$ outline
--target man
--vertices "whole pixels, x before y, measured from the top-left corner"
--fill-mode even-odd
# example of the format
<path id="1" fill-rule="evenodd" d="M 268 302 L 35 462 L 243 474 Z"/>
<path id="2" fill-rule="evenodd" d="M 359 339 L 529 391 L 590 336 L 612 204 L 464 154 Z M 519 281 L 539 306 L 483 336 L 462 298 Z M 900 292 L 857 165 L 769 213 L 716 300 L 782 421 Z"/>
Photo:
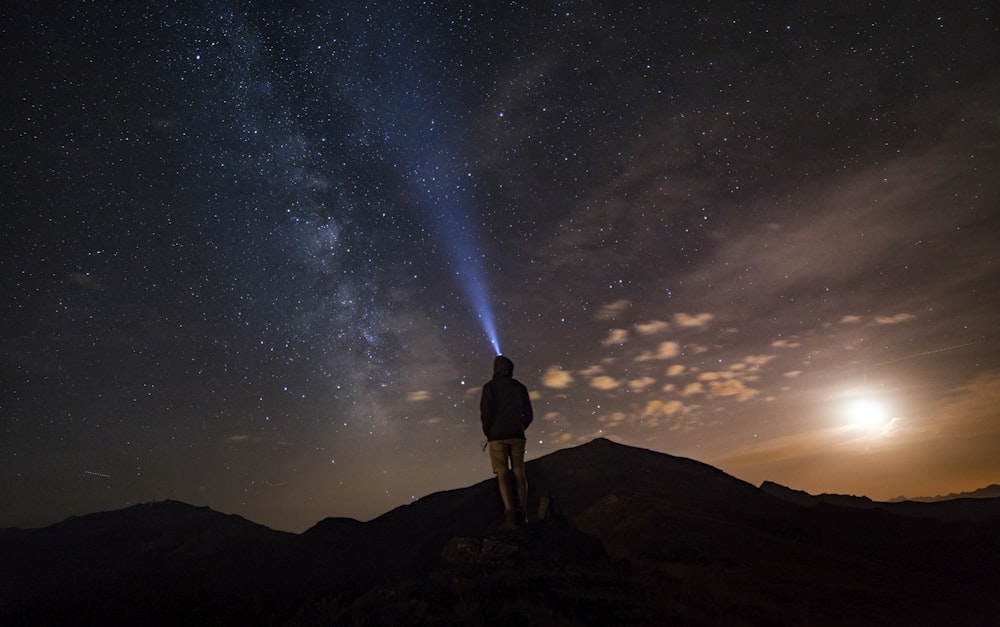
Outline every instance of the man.
<path id="1" fill-rule="evenodd" d="M 525 442 L 525 430 L 533 420 L 533 412 L 527 388 L 513 377 L 513 362 L 501 354 L 494 359 L 493 378 L 483 386 L 480 407 L 483 433 L 487 437 L 492 468 L 498 479 L 499 488 L 505 511 L 505 527 L 512 527 L 524 523 L 527 500 L 527 484 L 524 466 Z"/>

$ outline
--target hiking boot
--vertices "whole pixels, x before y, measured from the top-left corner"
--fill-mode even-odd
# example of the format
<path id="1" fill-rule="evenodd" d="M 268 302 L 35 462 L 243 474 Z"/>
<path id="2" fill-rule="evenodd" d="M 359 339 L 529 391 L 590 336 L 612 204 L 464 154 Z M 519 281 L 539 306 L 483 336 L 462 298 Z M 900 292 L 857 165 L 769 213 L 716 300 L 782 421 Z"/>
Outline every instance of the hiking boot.
<path id="1" fill-rule="evenodd" d="M 523 509 L 516 509 L 515 514 L 516 526 L 522 526 L 527 524 L 527 520 L 525 512 Z"/>

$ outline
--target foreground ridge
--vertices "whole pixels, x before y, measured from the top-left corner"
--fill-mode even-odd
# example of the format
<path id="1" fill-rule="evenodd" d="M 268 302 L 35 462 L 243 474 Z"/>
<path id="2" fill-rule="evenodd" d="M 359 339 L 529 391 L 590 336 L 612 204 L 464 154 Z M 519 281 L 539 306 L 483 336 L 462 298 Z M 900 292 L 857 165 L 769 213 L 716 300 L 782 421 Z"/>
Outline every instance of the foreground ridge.
<path id="1" fill-rule="evenodd" d="M 897 514 L 884 508 L 825 502 L 791 503 L 803 494 L 772 484 L 760 489 L 701 462 L 600 440 L 527 461 L 531 487 L 528 525 L 507 531 L 498 528 L 502 513 L 493 480 L 424 497 L 367 522 L 330 518 L 299 535 L 275 531 L 242 518 L 170 500 L 69 519 L 42 529 L 0 531 L 0 607 L 5 608 L 4 625 L 107 624 L 214 624 L 218 625 L 423 624 L 743 624 L 984 624 L 1000 610 L 1000 526 L 996 517 L 952 521 Z"/>

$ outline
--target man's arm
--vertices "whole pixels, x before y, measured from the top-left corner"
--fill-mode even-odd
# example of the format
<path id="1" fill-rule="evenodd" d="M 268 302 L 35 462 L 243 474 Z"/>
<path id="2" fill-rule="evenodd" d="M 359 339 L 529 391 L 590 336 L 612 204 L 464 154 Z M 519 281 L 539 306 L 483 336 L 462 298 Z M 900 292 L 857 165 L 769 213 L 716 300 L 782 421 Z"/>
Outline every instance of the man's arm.
<path id="1" fill-rule="evenodd" d="M 523 428 L 527 428 L 531 423 L 533 419 L 533 411 L 530 399 L 530 395 L 528 393 L 527 388 L 522 385 L 523 395 L 523 408 L 522 412 Z"/>
<path id="2" fill-rule="evenodd" d="M 495 413 L 493 409 L 492 386 L 488 383 L 483 386 L 481 398 L 480 407 L 482 429 L 485 436 L 489 439 L 489 432 L 495 419 Z"/>

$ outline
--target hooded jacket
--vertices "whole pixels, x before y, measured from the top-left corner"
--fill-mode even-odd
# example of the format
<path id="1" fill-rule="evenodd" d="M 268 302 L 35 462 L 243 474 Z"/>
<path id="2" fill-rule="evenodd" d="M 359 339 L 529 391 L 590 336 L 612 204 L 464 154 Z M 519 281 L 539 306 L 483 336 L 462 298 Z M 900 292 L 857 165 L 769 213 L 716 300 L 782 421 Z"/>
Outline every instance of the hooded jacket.
<path id="1" fill-rule="evenodd" d="M 511 360 L 501 355 L 494 358 L 493 379 L 484 385 L 480 404 L 483 433 L 491 441 L 506 439 L 525 439 L 525 430 L 533 420 L 533 412 L 527 388 L 513 377 L 513 364 Z"/>

